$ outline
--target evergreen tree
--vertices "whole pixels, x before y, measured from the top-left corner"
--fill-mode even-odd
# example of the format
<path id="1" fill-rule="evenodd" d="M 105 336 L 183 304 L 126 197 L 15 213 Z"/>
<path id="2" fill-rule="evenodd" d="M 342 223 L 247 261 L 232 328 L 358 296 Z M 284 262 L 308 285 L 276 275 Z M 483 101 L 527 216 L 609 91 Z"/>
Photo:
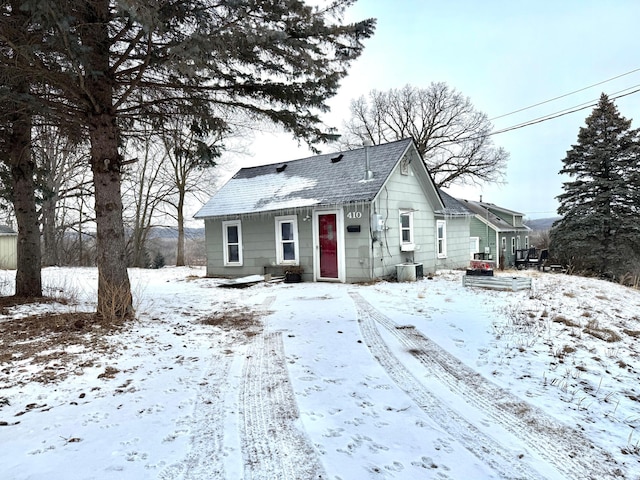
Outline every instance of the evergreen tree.
<path id="1" fill-rule="evenodd" d="M 577 144 L 568 151 L 560 173 L 569 175 L 572 179 L 563 185 L 564 193 L 558 196 L 560 204 L 558 211 L 562 218 L 554 224 L 551 234 L 551 247 L 553 255 L 583 271 L 605 276 L 614 277 L 628 272 L 630 263 L 640 256 L 640 217 L 639 212 L 640 168 L 640 142 L 639 131 L 631 128 L 631 122 L 620 115 L 615 104 L 603 93 L 598 104 L 586 121 L 586 127 L 580 127 Z"/>
<path id="2" fill-rule="evenodd" d="M 8 79 L 19 73 L 14 65 L 25 66 L 21 73 L 38 87 L 31 90 L 63 123 L 81 129 L 90 146 L 90 164 L 94 182 L 97 238 L 98 288 L 98 313 L 112 317 L 127 317 L 133 313 L 128 273 L 121 192 L 122 171 L 127 164 L 122 139 L 135 122 L 142 121 L 159 129 L 169 117 L 187 115 L 195 119 L 204 135 L 225 127 L 218 112 L 222 110 L 242 111 L 254 118 L 273 121 L 309 143 L 335 139 L 336 135 L 324 131 L 319 114 L 328 109 L 327 100 L 335 94 L 352 61 L 362 53 L 364 40 L 372 35 L 375 21 L 370 19 L 350 24 L 342 24 L 343 12 L 356 0 L 335 0 L 320 6 L 309 6 L 302 0 L 165 0 L 79 0 L 53 1 L 15 0 L 0 14 L 0 50 L 19 54 L 21 61 L 0 65 L 0 73 Z M 24 31 L 35 31 L 41 36 L 18 52 L 12 47 L 15 39 L 5 25 L 18 10 L 25 18 Z M 4 90 L 8 101 L 21 102 L 23 98 L 13 90 Z"/>
<path id="3" fill-rule="evenodd" d="M 21 9 L 21 0 L 11 0 L 0 5 L 0 39 L 5 36 L 12 38 L 11 42 L 0 41 L 0 158 L 9 174 L 5 181 L 5 188 L 13 204 L 18 228 L 16 283 L 15 296 L 34 297 L 42 296 L 40 235 L 36 204 L 35 165 L 32 153 L 31 134 L 35 112 L 35 107 L 31 94 L 35 79 L 30 73 L 31 58 L 25 53 L 39 38 L 38 34 L 29 28 L 31 17 Z"/>

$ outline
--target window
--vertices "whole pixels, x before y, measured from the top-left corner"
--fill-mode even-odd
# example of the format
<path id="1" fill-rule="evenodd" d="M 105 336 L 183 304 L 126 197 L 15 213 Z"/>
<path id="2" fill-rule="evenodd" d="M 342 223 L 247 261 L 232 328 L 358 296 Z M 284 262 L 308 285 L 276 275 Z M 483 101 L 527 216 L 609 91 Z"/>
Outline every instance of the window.
<path id="1" fill-rule="evenodd" d="M 524 241 L 524 245 L 526 250 L 529 250 L 529 237 L 527 236 L 525 236 Z"/>
<path id="2" fill-rule="evenodd" d="M 415 250 L 414 236 L 413 227 L 413 211 L 404 211 L 400 210 L 400 241 L 401 251 L 411 251 Z"/>
<path id="3" fill-rule="evenodd" d="M 516 240 L 517 250 L 521 250 L 521 245 L 520 236 L 517 236 Z"/>
<path id="4" fill-rule="evenodd" d="M 506 253 L 507 244 L 507 240 L 506 237 L 502 237 L 501 242 L 501 251 L 505 253 Z"/>
<path id="5" fill-rule="evenodd" d="M 516 243 L 515 237 L 512 237 L 511 240 L 511 251 L 512 255 L 515 255 L 516 249 Z"/>
<path id="6" fill-rule="evenodd" d="M 442 220 L 437 220 L 437 254 L 438 258 L 444 258 L 447 256 L 446 247 L 446 221 Z"/>
<path id="7" fill-rule="evenodd" d="M 242 236 L 241 223 L 238 219 L 234 221 L 226 221 L 222 223 L 223 233 L 224 255 L 224 266 L 242 266 Z"/>
<path id="8" fill-rule="evenodd" d="M 277 264 L 298 264 L 299 260 L 298 243 L 297 218 L 296 216 L 275 217 L 276 235 L 276 256 Z"/>

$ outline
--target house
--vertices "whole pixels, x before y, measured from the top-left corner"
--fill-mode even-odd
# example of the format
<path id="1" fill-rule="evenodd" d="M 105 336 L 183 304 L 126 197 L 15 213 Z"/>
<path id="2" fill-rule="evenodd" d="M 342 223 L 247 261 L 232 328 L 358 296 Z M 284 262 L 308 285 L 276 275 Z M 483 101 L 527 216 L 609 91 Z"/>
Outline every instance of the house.
<path id="1" fill-rule="evenodd" d="M 529 241 L 529 234 L 530 230 L 523 222 L 523 214 L 486 202 L 478 201 L 460 200 L 474 215 L 470 223 L 470 256 L 493 261 L 497 267 L 501 265 L 506 267 L 515 266 L 517 257 L 524 251 L 528 251 L 530 246 Z"/>
<path id="2" fill-rule="evenodd" d="M 9 227 L 0 225 L 0 269 L 7 269 L 12 270 L 17 268 L 17 233 Z"/>
<path id="3" fill-rule="evenodd" d="M 240 169 L 201 209 L 194 218 L 204 219 L 208 276 L 238 277 L 266 273 L 280 273 L 296 266 L 303 268 L 303 279 L 309 281 L 361 282 L 396 276 L 398 265 L 414 265 L 425 274 L 441 268 L 462 268 L 469 263 L 469 213 L 460 203 L 437 190 L 411 138 L 389 143 L 336 153 L 324 154 L 287 162 Z"/>

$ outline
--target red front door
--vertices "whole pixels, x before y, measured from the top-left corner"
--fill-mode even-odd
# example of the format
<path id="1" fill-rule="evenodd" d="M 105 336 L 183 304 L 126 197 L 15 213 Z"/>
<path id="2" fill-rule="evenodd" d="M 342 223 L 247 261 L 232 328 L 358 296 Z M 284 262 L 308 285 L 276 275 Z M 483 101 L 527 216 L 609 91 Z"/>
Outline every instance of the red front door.
<path id="1" fill-rule="evenodd" d="M 338 278 L 338 250 L 337 227 L 337 214 L 318 214 L 319 236 L 319 248 L 320 278 Z"/>

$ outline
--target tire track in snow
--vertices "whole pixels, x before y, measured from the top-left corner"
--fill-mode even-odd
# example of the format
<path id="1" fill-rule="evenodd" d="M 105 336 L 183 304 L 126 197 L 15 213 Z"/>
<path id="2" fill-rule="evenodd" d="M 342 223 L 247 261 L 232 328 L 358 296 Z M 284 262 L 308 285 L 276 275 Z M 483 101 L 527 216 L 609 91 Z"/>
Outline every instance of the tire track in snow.
<path id="1" fill-rule="evenodd" d="M 277 478 L 296 480 L 307 480 L 327 478 L 313 446 L 301 428 L 299 413 L 287 371 L 283 342 L 281 332 L 258 335 L 249 347 L 243 370 L 243 378 L 240 391 L 241 419 L 241 443 L 245 465 L 245 480 L 269 480 Z"/>
<path id="2" fill-rule="evenodd" d="M 168 466 L 158 477 L 163 480 L 179 479 L 190 480 L 208 480 L 214 478 L 225 478 L 223 457 L 224 411 L 224 393 L 228 386 L 228 376 L 233 356 L 229 355 L 217 355 L 212 359 L 211 364 L 203 380 L 193 416 L 188 424 L 196 426 L 191 435 L 191 447 L 185 459 L 179 463 Z"/>
<path id="3" fill-rule="evenodd" d="M 619 466 L 608 453 L 594 444 L 578 431 L 558 421 L 537 408 L 486 379 L 411 326 L 400 326 L 372 306 L 357 293 L 350 293 L 359 310 L 385 328 L 407 348 L 433 376 L 470 404 L 479 408 L 492 420 L 526 443 L 528 447 L 546 460 L 567 478 L 588 479 L 620 478 Z"/>
<path id="4" fill-rule="evenodd" d="M 446 405 L 429 391 L 401 362 L 391 351 L 378 331 L 373 318 L 369 315 L 369 309 L 362 308 L 363 299 L 357 294 L 351 294 L 358 307 L 358 321 L 362 335 L 372 354 L 395 383 L 433 420 L 465 448 L 482 462 L 492 468 L 501 478 L 534 480 L 544 478 L 530 466 L 520 461 L 515 454 L 511 456 L 506 454 L 509 450 L 481 431 L 474 425 Z"/>

